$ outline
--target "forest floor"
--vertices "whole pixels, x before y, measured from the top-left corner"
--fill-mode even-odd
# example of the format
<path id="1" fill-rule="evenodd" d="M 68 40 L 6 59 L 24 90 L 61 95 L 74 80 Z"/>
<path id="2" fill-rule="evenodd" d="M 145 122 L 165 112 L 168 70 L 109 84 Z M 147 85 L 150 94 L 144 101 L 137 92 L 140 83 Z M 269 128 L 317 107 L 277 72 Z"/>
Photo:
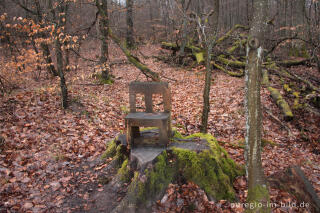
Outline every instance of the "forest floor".
<path id="1" fill-rule="evenodd" d="M 68 110 L 61 110 L 59 82 L 59 78 L 48 78 L 44 72 L 40 77 L 40 81 L 35 81 L 26 74 L 20 89 L 16 90 L 0 99 L 0 133 L 5 139 L 5 144 L 1 147 L 0 160 L 0 212 L 108 212 L 120 202 L 126 190 L 126 185 L 111 189 L 106 186 L 116 172 L 108 168 L 109 158 L 105 161 L 100 160 L 101 154 L 105 151 L 106 143 L 125 130 L 124 118 L 129 109 L 128 82 L 146 79 L 135 67 L 127 63 L 118 64 L 112 67 L 112 73 L 115 77 L 115 83 L 110 85 L 99 85 L 93 77 L 93 67 L 87 62 L 79 59 L 79 69 L 66 74 L 71 105 Z M 261 92 L 262 104 L 269 112 L 263 111 L 263 138 L 275 142 L 275 146 L 268 145 L 263 149 L 262 158 L 264 170 L 267 176 L 293 165 L 300 165 L 320 197 L 320 117 L 303 110 L 294 111 L 295 119 L 289 122 L 283 120 L 279 110 L 272 100 L 267 89 L 263 88 Z M 199 131 L 200 119 L 202 108 L 202 93 L 204 81 L 204 70 L 199 67 L 195 69 L 174 66 L 157 60 L 151 56 L 168 53 L 156 45 L 143 45 L 136 53 L 152 70 L 177 81 L 169 80 L 172 97 L 172 125 L 185 135 Z M 234 160 L 240 164 L 244 164 L 243 149 L 233 145 L 244 138 L 245 129 L 244 100 L 244 79 L 232 77 L 214 69 L 210 97 L 211 109 L 209 117 L 209 132 L 216 137 Z M 209 212 L 213 210 L 217 212 L 242 212 L 244 208 L 232 205 L 226 201 L 208 201 L 203 191 L 190 182 L 182 186 L 171 184 L 167 191 L 167 199 L 163 199 L 153 208 L 153 212 Z M 296 201 L 289 194 L 275 189 L 271 189 L 271 201 L 278 204 Z M 246 197 L 246 180 L 241 176 L 234 183 L 240 202 L 244 202 Z M 94 57 L 97 53 L 97 45 L 93 42 L 86 44 L 84 57 Z M 125 61 L 125 57 L 117 47 L 111 46 L 111 61 Z M 302 66 L 294 69 L 295 72 L 305 72 L 320 79 L 316 69 Z M 290 208 L 277 206 L 273 212 L 306 212 L 303 208 Z M 292 134 L 270 115 L 270 112 L 289 128 Z M 185 197 L 185 193 L 191 196 Z"/>

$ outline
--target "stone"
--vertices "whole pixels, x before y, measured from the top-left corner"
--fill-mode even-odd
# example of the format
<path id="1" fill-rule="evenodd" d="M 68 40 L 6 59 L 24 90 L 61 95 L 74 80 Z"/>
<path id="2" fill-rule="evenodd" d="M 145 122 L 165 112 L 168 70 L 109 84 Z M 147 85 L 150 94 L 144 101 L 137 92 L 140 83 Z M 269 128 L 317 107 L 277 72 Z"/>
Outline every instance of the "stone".
<path id="1" fill-rule="evenodd" d="M 131 164 L 137 164 L 136 167 L 141 170 L 143 170 L 147 167 L 149 163 L 153 163 L 156 158 L 165 150 L 165 148 L 147 147 L 141 147 L 139 148 L 135 148 L 131 150 L 131 154 L 130 158 Z"/>

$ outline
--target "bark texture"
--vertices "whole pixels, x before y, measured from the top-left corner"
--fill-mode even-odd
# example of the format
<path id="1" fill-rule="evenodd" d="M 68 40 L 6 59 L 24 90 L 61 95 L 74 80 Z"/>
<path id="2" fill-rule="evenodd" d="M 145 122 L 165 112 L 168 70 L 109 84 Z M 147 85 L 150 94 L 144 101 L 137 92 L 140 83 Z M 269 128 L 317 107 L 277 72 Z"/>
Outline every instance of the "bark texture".
<path id="1" fill-rule="evenodd" d="M 127 14 L 126 18 L 127 24 L 127 38 L 126 36 L 127 47 L 131 49 L 132 48 L 134 47 L 133 29 L 133 0 L 126 0 Z"/>
<path id="2" fill-rule="evenodd" d="M 51 10 L 52 18 L 56 23 L 55 22 L 56 26 L 54 33 L 54 43 L 56 55 L 57 63 L 57 71 L 60 78 L 61 97 L 62 99 L 62 106 L 65 110 L 68 106 L 68 92 L 64 74 L 64 67 L 63 60 L 62 45 L 60 41 L 58 30 L 62 26 L 65 19 L 65 17 L 60 14 L 64 14 L 64 9 L 62 4 L 61 6 L 61 4 L 57 6 L 57 11 L 60 15 L 58 19 L 55 13 L 55 10 L 51 9 L 53 8 L 52 1 L 50 0 L 49 3 L 49 9 Z"/>
<path id="3" fill-rule="evenodd" d="M 210 110 L 210 91 L 212 74 L 211 69 L 211 55 L 214 44 L 216 42 L 214 38 L 215 37 L 218 26 L 219 8 L 219 0 L 214 0 L 213 3 L 214 8 L 213 15 L 213 24 L 212 29 L 213 27 L 213 33 L 208 35 L 204 35 L 205 38 L 207 36 L 212 38 L 206 38 L 209 40 L 205 40 L 206 45 L 206 68 L 205 83 L 203 95 L 203 108 L 202 112 L 201 131 L 203 133 L 207 133 L 208 119 L 209 114 Z"/>
<path id="4" fill-rule="evenodd" d="M 245 71 L 245 85 L 246 95 L 245 99 L 246 121 L 246 136 L 245 140 L 246 144 L 245 154 L 246 164 L 246 170 L 248 178 L 248 194 L 247 203 L 253 203 L 254 208 L 248 208 L 246 212 L 268 212 L 272 211 L 266 206 L 269 200 L 269 195 L 267 186 L 262 167 L 261 156 L 261 136 L 262 118 L 261 107 L 260 92 L 262 72 L 261 67 L 263 56 L 263 49 L 262 47 L 264 30 L 266 27 L 265 17 L 266 13 L 265 9 L 267 4 L 267 0 L 258 0 L 254 2 L 254 14 L 247 44 L 247 63 Z"/>
<path id="5" fill-rule="evenodd" d="M 108 26 L 109 28 L 108 13 L 107 0 L 96 0 L 96 5 L 98 9 L 99 14 L 98 29 L 99 38 L 101 41 L 100 53 L 100 57 L 99 62 L 102 69 L 101 72 L 101 76 L 103 79 L 108 80 L 109 78 L 109 66 L 107 65 L 108 57 L 108 41 L 107 43 L 108 35 Z"/>

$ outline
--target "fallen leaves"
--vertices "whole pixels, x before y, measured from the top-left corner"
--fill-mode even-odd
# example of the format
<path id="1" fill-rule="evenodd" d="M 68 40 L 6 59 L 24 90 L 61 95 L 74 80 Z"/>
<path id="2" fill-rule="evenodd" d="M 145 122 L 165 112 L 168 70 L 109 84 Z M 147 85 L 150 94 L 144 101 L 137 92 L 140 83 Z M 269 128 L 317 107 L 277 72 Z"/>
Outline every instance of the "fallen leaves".
<path id="1" fill-rule="evenodd" d="M 93 87 L 79 86 L 80 83 L 89 83 L 91 74 L 85 63 L 80 61 L 80 68 L 77 73 L 68 73 L 70 96 L 70 101 L 82 103 L 82 107 L 77 107 L 77 111 L 61 110 L 59 92 L 58 79 L 48 80 L 43 79 L 42 83 L 28 81 L 29 87 L 33 89 L 18 91 L 9 96 L 1 97 L 0 108 L 0 135 L 5 138 L 5 149 L 0 155 L 0 198 L 5 204 L 5 208 L 14 211 L 39 209 L 42 211 L 55 208 L 55 202 L 62 206 L 65 198 L 78 193 L 80 186 L 89 185 L 97 181 L 97 173 L 102 172 L 107 166 L 110 159 L 106 163 L 95 165 L 92 169 L 89 164 L 78 171 L 73 171 L 83 162 L 92 157 L 97 158 L 105 149 L 105 144 L 125 129 L 123 120 L 129 106 L 128 83 L 136 79 L 145 80 L 137 69 L 127 64 L 114 67 L 113 73 L 117 78 L 115 83 L 98 89 Z M 243 79 L 236 78 L 214 71 L 210 97 L 211 107 L 209 118 L 209 132 L 215 136 L 220 141 L 224 141 L 224 147 L 236 162 L 244 164 L 243 149 L 230 144 L 244 137 L 245 116 L 243 108 L 244 86 Z M 199 131 L 200 119 L 202 107 L 202 94 L 204 79 L 201 71 L 203 67 L 196 68 L 194 73 L 181 68 L 174 68 L 161 62 L 156 62 L 150 57 L 144 62 L 164 75 L 178 80 L 169 84 L 172 92 L 172 125 L 182 133 L 189 134 Z M 320 196 L 319 155 L 312 151 L 318 147 L 313 143 L 308 147 L 288 138 L 287 132 L 265 114 L 264 119 L 264 137 L 276 142 L 278 145 L 274 147 L 267 145 L 262 154 L 265 174 L 269 175 L 290 165 L 300 165 Z M 210 202 L 204 192 L 192 183 L 187 183 L 181 186 L 170 185 L 166 194 L 159 202 L 159 211 L 166 211 L 170 209 L 180 211 L 188 209 L 201 212 L 207 209 L 216 212 L 243 212 L 242 206 L 233 208 L 225 201 Z M 320 127 L 315 125 L 319 119 L 307 117 L 309 115 L 301 114 L 307 118 L 304 122 L 299 122 L 301 129 L 290 123 L 288 124 L 294 135 L 299 136 L 302 128 L 308 128 L 307 122 L 311 122 L 310 133 L 313 139 L 319 136 Z M 246 180 L 240 176 L 234 184 L 241 202 L 245 202 L 246 194 Z M 267 91 L 263 88 L 261 96 L 263 105 L 277 115 L 278 110 L 271 100 Z M 272 189 L 271 193 L 273 202 L 294 200 L 288 195 Z M 153 55 L 158 54 L 158 48 L 153 46 L 144 46 L 140 49 L 147 55 Z M 111 60 L 124 58 L 118 49 L 114 49 L 111 56 Z M 104 185 L 99 185 L 96 190 L 104 192 Z M 86 199 L 91 197 L 83 192 Z M 122 196 L 113 198 L 120 201 Z M 94 51 L 88 53 L 88 55 L 95 55 Z"/>

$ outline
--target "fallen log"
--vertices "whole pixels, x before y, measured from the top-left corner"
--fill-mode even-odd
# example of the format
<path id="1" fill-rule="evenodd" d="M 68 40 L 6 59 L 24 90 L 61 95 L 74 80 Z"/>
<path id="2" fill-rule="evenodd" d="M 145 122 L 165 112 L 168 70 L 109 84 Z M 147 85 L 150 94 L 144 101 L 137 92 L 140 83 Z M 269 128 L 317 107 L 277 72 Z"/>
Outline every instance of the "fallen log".
<path id="1" fill-rule="evenodd" d="M 277 61 L 276 64 L 277 64 L 284 67 L 289 67 L 301 65 L 305 65 L 310 59 L 306 59 L 305 58 L 301 59 L 293 60 L 289 60 Z"/>
<path id="2" fill-rule="evenodd" d="M 306 177 L 301 169 L 297 166 L 292 166 L 294 167 L 290 167 L 283 172 L 279 172 L 268 177 L 268 181 L 271 187 L 278 188 L 287 192 L 295 196 L 298 202 L 297 207 L 301 207 L 304 208 L 309 207 L 308 210 L 312 210 L 309 212 L 320 212 L 320 200 L 315 191 L 312 185 Z M 303 207 L 300 205 L 304 205 Z"/>
<path id="3" fill-rule="evenodd" d="M 237 50 L 239 48 L 243 46 L 245 46 L 245 44 L 247 41 L 247 39 L 241 39 L 243 40 L 238 40 L 235 42 L 234 43 L 232 47 L 231 45 L 231 47 L 227 49 L 227 53 L 230 54 L 231 54 Z"/>
<path id="4" fill-rule="evenodd" d="M 130 62 L 142 72 L 147 78 L 151 78 L 154 81 L 160 81 L 160 77 L 158 73 L 152 71 L 135 56 L 133 56 L 131 52 L 126 48 L 125 44 L 122 44 L 121 40 L 116 36 L 112 33 L 111 29 L 109 29 L 108 35 L 120 48 L 126 56 L 129 61 Z"/>
<path id="5" fill-rule="evenodd" d="M 237 68 L 245 68 L 246 64 L 247 63 L 237 60 L 231 60 L 226 58 L 222 55 L 219 55 L 217 58 L 217 60 L 225 65 L 230 66 Z"/>
<path id="6" fill-rule="evenodd" d="M 177 44 L 168 42 L 161 42 L 161 48 L 171 50 L 178 51 L 180 48 Z M 204 50 L 200 48 L 193 45 L 186 45 L 185 50 L 187 52 L 200 52 L 204 51 Z"/>
<path id="7" fill-rule="evenodd" d="M 281 110 L 284 115 L 285 120 L 292 120 L 293 118 L 293 114 L 288 104 L 284 99 L 278 90 L 270 86 L 267 87 L 267 88 L 270 93 L 271 96 Z"/>
<path id="8" fill-rule="evenodd" d="M 285 120 L 292 120 L 293 118 L 293 114 L 288 104 L 284 99 L 278 90 L 270 86 L 268 74 L 268 71 L 265 69 L 263 69 L 262 74 L 262 84 L 267 87 L 268 91 L 269 91 L 271 96 L 281 110 L 284 115 Z"/>
<path id="9" fill-rule="evenodd" d="M 233 72 L 228 70 L 223 67 L 212 61 L 211 60 L 211 64 L 218 69 L 222 71 L 231 76 L 236 77 L 240 77 L 244 76 L 244 74 L 243 70 L 240 70 L 240 72 Z"/>
<path id="10" fill-rule="evenodd" d="M 242 25 L 237 24 L 224 35 L 218 39 L 217 38 L 216 44 L 218 44 L 224 41 L 230 37 L 235 30 L 240 29 L 248 30 L 249 28 L 249 27 Z"/>

